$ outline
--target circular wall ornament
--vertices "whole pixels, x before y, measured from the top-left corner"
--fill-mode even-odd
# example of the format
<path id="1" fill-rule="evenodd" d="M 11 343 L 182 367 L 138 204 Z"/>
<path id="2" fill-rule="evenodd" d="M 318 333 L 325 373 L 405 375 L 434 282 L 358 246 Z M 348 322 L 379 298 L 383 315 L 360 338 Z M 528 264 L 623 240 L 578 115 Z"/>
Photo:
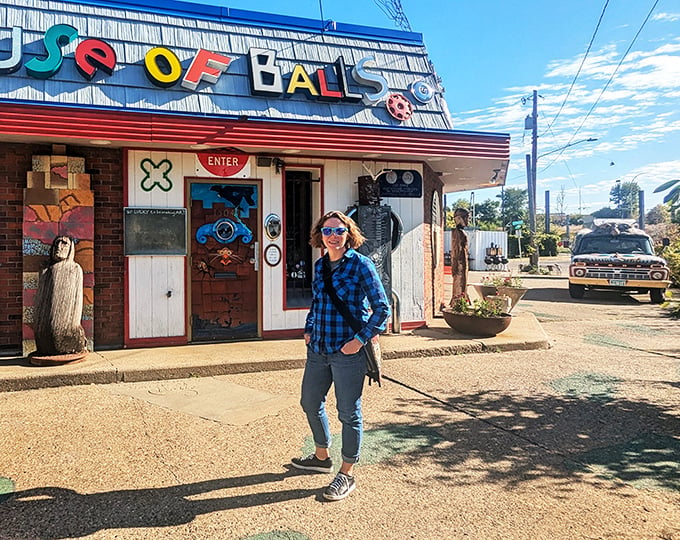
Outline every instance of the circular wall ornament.
<path id="1" fill-rule="evenodd" d="M 434 95 L 434 91 L 432 87 L 424 81 L 420 80 L 413 83 L 409 86 L 409 90 L 416 99 L 422 103 L 428 103 L 433 99 Z"/>
<path id="2" fill-rule="evenodd" d="M 397 180 L 398 178 L 398 174 L 394 171 L 388 171 L 385 177 L 386 181 L 390 184 L 394 184 Z"/>
<path id="3" fill-rule="evenodd" d="M 272 213 L 268 215 L 265 219 L 264 224 L 265 231 L 268 238 L 273 240 L 279 237 L 281 233 L 282 228 L 282 224 L 281 219 L 278 215 Z"/>
<path id="4" fill-rule="evenodd" d="M 413 115 L 413 107 L 409 100 L 404 96 L 400 94 L 392 94 L 387 98 L 386 105 L 387 109 L 391 116 L 398 120 L 403 121 L 408 120 Z"/>
<path id="5" fill-rule="evenodd" d="M 407 185 L 409 185 L 413 182 L 414 178 L 414 176 L 412 172 L 407 170 L 403 172 L 402 177 L 403 182 Z"/>
<path id="6" fill-rule="evenodd" d="M 280 263 L 282 254 L 280 248 L 274 244 L 270 244 L 265 248 L 264 253 L 264 258 L 266 263 L 271 266 L 275 266 Z"/>

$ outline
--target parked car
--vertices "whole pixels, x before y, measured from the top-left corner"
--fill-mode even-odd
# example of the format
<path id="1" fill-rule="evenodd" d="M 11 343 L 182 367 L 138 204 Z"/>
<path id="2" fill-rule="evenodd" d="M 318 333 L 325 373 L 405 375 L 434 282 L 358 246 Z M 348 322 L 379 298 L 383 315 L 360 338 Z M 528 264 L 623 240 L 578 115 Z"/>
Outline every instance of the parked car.
<path id="1" fill-rule="evenodd" d="M 651 301 L 655 303 L 663 303 L 665 290 L 670 286 L 670 272 L 666 261 L 654 254 L 651 237 L 642 230 L 638 228 L 634 220 L 614 219 L 595 219 L 593 229 L 584 229 L 578 233 L 574 242 L 569 270 L 569 293 L 572 298 L 582 299 L 587 289 L 606 289 L 634 293 L 649 293 Z"/>

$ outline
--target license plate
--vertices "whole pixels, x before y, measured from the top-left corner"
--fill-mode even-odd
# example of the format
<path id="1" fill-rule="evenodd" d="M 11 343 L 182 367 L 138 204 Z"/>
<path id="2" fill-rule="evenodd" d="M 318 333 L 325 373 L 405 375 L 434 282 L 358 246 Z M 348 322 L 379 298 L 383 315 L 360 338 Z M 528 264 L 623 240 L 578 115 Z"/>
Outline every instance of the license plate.
<path id="1" fill-rule="evenodd" d="M 626 280 L 620 279 L 611 279 L 610 278 L 609 283 L 611 286 L 625 286 L 626 284 Z"/>

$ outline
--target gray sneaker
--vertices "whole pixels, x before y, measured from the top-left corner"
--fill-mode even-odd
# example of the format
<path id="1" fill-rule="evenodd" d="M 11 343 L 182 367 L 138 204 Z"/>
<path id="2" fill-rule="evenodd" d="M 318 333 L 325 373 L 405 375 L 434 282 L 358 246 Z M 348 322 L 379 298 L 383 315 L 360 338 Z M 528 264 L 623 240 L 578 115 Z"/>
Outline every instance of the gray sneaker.
<path id="1" fill-rule="evenodd" d="M 294 458 L 291 461 L 292 466 L 298 469 L 324 473 L 331 473 L 333 470 L 333 464 L 330 457 L 322 460 L 316 457 L 315 452 L 306 457 Z"/>
<path id="2" fill-rule="evenodd" d="M 323 495 L 325 499 L 333 501 L 344 499 L 346 497 L 356 488 L 356 483 L 354 477 L 339 472 L 329 486 L 324 490 Z"/>

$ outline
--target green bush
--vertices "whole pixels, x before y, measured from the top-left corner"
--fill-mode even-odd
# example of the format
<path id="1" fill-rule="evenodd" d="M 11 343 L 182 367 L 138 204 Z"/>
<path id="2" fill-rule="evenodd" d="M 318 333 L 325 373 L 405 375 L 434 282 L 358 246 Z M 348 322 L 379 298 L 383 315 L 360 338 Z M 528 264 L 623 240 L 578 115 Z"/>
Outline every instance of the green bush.
<path id="1" fill-rule="evenodd" d="M 671 280 L 675 286 L 680 286 L 680 240 L 675 240 L 661 252 L 661 256 L 665 258 L 668 263 L 671 275 Z"/>
<path id="2" fill-rule="evenodd" d="M 556 256 L 558 252 L 558 244 L 561 239 L 559 235 L 555 234 L 538 233 L 535 235 L 536 241 L 536 245 L 539 250 L 539 256 Z M 531 244 L 531 235 L 525 232 L 520 239 L 523 257 L 529 256 L 534 250 Z M 517 258 L 519 255 L 518 251 L 517 236 L 513 234 L 508 234 L 508 258 Z"/>
<path id="3" fill-rule="evenodd" d="M 557 255 L 558 248 L 558 244 L 560 240 L 560 236 L 556 234 L 537 234 L 536 237 L 537 243 L 539 247 L 539 256 L 551 256 L 553 257 Z"/>

